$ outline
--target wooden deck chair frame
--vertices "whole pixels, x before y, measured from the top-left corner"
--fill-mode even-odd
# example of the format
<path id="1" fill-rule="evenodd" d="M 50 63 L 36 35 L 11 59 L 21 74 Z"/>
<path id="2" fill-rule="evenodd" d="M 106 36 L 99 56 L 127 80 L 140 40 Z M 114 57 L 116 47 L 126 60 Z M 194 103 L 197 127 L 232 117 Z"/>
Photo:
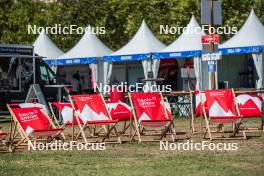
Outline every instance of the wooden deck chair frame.
<path id="1" fill-rule="evenodd" d="M 241 124 L 243 127 L 243 131 L 244 129 L 245 133 L 249 133 L 258 132 L 259 134 L 259 136 L 261 136 L 261 132 L 264 132 L 264 102 L 262 102 L 261 113 L 262 111 L 261 116 L 253 117 L 247 117 L 243 116 L 241 120 Z M 261 124 L 260 128 L 258 127 L 247 127 L 247 124 L 245 123 L 244 122 L 245 119 L 257 119 L 255 118 L 260 119 L 261 119 Z M 259 91 L 249 91 L 249 93 L 257 93 Z M 247 91 L 244 91 L 244 93 L 248 93 Z M 239 107 L 238 110 L 239 112 Z M 263 99 L 262 101 L 264 101 Z"/>
<path id="2" fill-rule="evenodd" d="M 137 134 L 138 138 L 138 142 L 155 142 L 163 140 L 166 136 L 169 131 L 170 131 L 171 136 L 172 140 L 173 143 L 175 141 L 176 133 L 175 126 L 173 121 L 173 117 L 172 120 L 166 125 L 165 125 L 163 130 L 163 132 L 161 128 L 160 138 L 157 140 L 143 140 L 142 136 L 143 136 L 144 131 L 148 130 L 145 128 L 147 127 L 141 126 L 141 125 L 137 118 L 133 100 L 132 101 L 131 93 L 128 93 L 129 100 L 131 105 L 131 109 L 134 119 L 133 121 L 131 118 L 131 129 L 134 128 L 134 133 L 131 137 L 131 140 L 135 140 L 134 139 Z M 162 94 L 163 93 L 159 93 L 160 97 L 163 102 L 164 106 L 163 105 L 166 118 L 168 118 L 168 115 L 167 110 L 165 104 L 165 99 Z M 150 135 L 154 135 L 153 134 L 150 134 Z M 155 135 L 157 135 L 158 134 L 154 134 Z"/>
<path id="3" fill-rule="evenodd" d="M 47 136 L 46 140 L 42 138 L 40 139 L 29 136 L 25 131 L 17 119 L 15 115 L 12 110 L 11 106 L 8 104 L 7 103 L 7 107 L 11 115 L 10 130 L 10 134 L 9 139 L 10 143 L 9 147 L 9 151 L 12 152 L 19 148 L 20 146 L 24 148 L 27 147 L 28 147 L 29 144 L 33 144 L 32 141 L 49 143 L 58 138 L 63 141 L 65 140 L 63 133 L 64 132 L 61 132 L 51 137 Z M 50 118 L 45 112 L 41 110 L 41 111 L 45 116 L 48 120 L 52 128 L 56 128 L 55 124 L 54 124 Z"/>
<path id="4" fill-rule="evenodd" d="M 68 127 L 70 128 L 71 126 L 71 139 L 73 142 L 76 137 L 75 134 L 75 126 L 77 126 L 73 123 L 70 125 L 63 124 L 61 125 L 58 121 L 57 119 L 52 105 L 50 101 L 49 104 L 49 106 L 51 111 L 52 117 L 57 126 L 61 128 L 66 129 Z M 63 133 L 64 138 L 67 139 L 65 135 Z M 74 112 L 73 110 L 73 114 L 74 116 Z"/>
<path id="5" fill-rule="evenodd" d="M 126 134 L 127 136 L 126 132 L 131 129 L 131 125 L 132 113 L 132 109 L 131 107 L 131 111 L 130 115 L 129 120 L 125 120 L 119 121 L 120 123 L 123 122 L 124 123 L 122 128 L 119 132 L 118 130 L 118 133 L 125 136 Z M 127 134 L 131 137 L 131 133 Z M 111 114 L 109 110 L 108 108 L 109 113 Z"/>
<path id="6" fill-rule="evenodd" d="M 114 142 L 105 141 L 111 137 L 111 133 L 114 132 L 114 136 L 112 136 L 117 138 L 116 142 L 118 143 L 122 143 L 122 142 L 118 134 L 118 132 L 116 128 L 117 122 L 103 124 L 89 123 L 89 121 L 86 122 L 82 125 L 79 118 L 77 118 L 77 122 L 79 127 L 79 133 L 76 135 L 75 140 L 79 140 L 77 139 L 81 136 L 83 139 L 85 143 L 92 142 L 98 142 L 111 143 L 116 143 Z M 91 138 L 101 138 L 101 140 L 92 141 L 88 141 L 87 137 L 85 133 L 86 130 L 88 130 L 91 136 Z M 109 111 L 103 98 L 101 94 L 99 92 L 100 97 L 102 100 L 104 104 L 104 108 L 106 109 L 107 114 L 110 119 L 112 119 Z M 69 97 L 69 99 L 73 109 L 76 111 L 73 100 L 73 99 L 70 94 Z M 96 132 L 96 128 L 97 126 L 101 126 L 102 128 L 101 127 L 97 133 Z M 106 133 L 102 133 L 103 130 Z"/>
<path id="7" fill-rule="evenodd" d="M 5 140 L 7 136 L 7 133 L 1 131 L 2 126 L 0 124 L 0 153 L 5 152 L 6 152 L 7 142 Z"/>
<path id="8" fill-rule="evenodd" d="M 123 128 L 121 131 L 117 131 L 121 134 L 124 135 L 126 135 L 126 132 L 129 128 L 130 130 L 131 125 L 130 127 L 131 123 L 130 124 L 132 116 L 132 111 L 130 114 L 130 116 L 129 120 L 124 120 L 123 120 L 119 122 L 124 122 Z M 126 95 L 124 95 L 124 99 L 125 99 L 129 96 Z M 130 122 L 128 123 L 127 124 L 128 121 Z M 131 136 L 130 133 L 129 136 Z M 124 103 L 126 103 L 125 101 Z"/>
<path id="9" fill-rule="evenodd" d="M 199 134 L 203 133 L 204 129 L 203 124 L 204 119 L 203 114 L 204 114 L 203 109 L 202 103 L 201 105 L 199 109 L 200 109 L 200 115 L 198 116 L 196 116 L 194 109 L 196 109 L 194 102 L 196 97 L 195 98 L 195 93 L 194 91 L 190 91 L 191 109 L 191 113 L 190 126 L 190 130 L 192 134 Z M 200 129 L 201 130 L 197 130 L 196 125 L 197 125 L 196 120 L 198 120 L 199 118 L 199 121 L 200 125 L 198 125 Z M 203 91 L 199 91 L 200 95 L 201 100 L 202 98 L 202 94 L 200 94 L 205 92 Z"/>
<path id="10" fill-rule="evenodd" d="M 243 135 L 243 137 L 236 137 L 236 135 L 240 132 L 240 128 L 242 124 L 241 121 L 242 120 L 241 118 L 237 118 L 237 122 L 233 123 L 231 123 L 233 129 L 232 131 L 232 135 L 228 137 L 218 136 L 213 136 L 213 133 L 221 133 L 219 130 L 223 128 L 223 124 L 218 124 L 218 126 L 214 126 L 210 124 L 213 122 L 207 114 L 205 108 L 204 103 L 202 103 L 202 112 L 205 124 L 205 133 L 203 130 L 203 138 L 206 138 L 207 133 L 208 135 L 210 140 L 214 140 L 231 139 L 247 139 L 245 132 L 246 131 L 241 131 Z M 240 116 L 240 113 L 238 109 L 238 105 L 237 105 L 235 96 L 234 91 L 235 90 L 231 89 L 234 100 L 234 104 L 235 108 L 236 111 L 238 116 Z M 216 127 L 217 129 L 216 131 L 212 131 L 212 127 L 213 128 Z M 201 95 L 201 101 L 203 97 Z M 223 130 L 222 134 L 225 133 Z M 228 132 L 230 132 L 229 130 Z"/>
<path id="11" fill-rule="evenodd" d="M 195 121 L 197 117 L 195 117 L 194 112 L 195 107 L 194 109 L 193 97 L 195 95 L 194 92 L 194 91 L 190 91 L 190 95 L 189 93 L 190 99 L 190 109 L 191 113 L 190 124 L 190 130 L 192 134 L 195 134 L 196 133 L 195 126 Z"/>

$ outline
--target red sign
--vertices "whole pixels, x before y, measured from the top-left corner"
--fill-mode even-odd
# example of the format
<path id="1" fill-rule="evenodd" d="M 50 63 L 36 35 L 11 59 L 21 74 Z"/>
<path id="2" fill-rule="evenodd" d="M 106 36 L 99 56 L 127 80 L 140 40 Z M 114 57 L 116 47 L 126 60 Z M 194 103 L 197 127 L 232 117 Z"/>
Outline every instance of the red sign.
<path id="1" fill-rule="evenodd" d="M 219 43 L 219 35 L 217 34 L 212 34 L 208 35 L 203 35 L 202 38 L 202 44 L 217 43 Z"/>

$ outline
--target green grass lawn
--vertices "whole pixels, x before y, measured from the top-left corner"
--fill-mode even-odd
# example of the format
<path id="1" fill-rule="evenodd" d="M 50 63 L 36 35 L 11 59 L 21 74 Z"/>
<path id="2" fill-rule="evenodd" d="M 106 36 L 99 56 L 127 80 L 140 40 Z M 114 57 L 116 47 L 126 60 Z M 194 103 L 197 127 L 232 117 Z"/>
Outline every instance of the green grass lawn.
<path id="1" fill-rule="evenodd" d="M 11 153 L 0 153 L 0 176 L 21 175 L 61 175 L 65 176 L 70 175 L 142 175 L 217 175 L 227 176 L 232 175 L 246 176 L 263 175 L 264 171 L 264 138 L 262 133 L 262 137 L 252 137 L 247 140 L 233 141 L 218 141 L 214 142 L 239 142 L 238 151 L 160 151 L 159 143 L 147 143 L 139 144 L 136 142 L 130 142 L 123 144 L 107 145 L 105 151 L 35 151 L 30 152 L 26 151 Z M 176 119 L 177 131 L 187 131 L 189 120 Z M 201 141 L 201 135 L 197 134 L 192 137 L 197 141 Z"/>

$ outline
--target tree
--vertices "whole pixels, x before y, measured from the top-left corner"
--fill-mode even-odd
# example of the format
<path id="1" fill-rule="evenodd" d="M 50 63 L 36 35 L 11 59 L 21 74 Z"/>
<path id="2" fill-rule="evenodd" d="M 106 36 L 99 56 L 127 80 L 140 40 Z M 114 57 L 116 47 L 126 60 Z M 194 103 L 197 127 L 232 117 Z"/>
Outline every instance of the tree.
<path id="1" fill-rule="evenodd" d="M 193 13 L 200 23 L 200 0 L 110 0 L 59 0 L 54 3 L 44 3 L 34 0 L 0 0 L 0 43 L 25 43 L 32 44 L 38 35 L 28 34 L 27 28 L 29 24 L 39 26 L 37 27 L 53 26 L 56 24 L 61 24 L 61 26 L 66 26 L 75 25 L 83 27 L 89 25 L 97 27 L 104 26 L 106 29 L 106 34 L 98 36 L 106 45 L 115 50 L 126 44 L 134 35 L 138 29 L 143 19 L 145 20 L 152 31 L 163 43 L 169 44 L 176 39 L 179 35 L 164 34 L 160 35 L 160 25 L 166 25 L 180 27 L 185 27 Z M 262 9 L 264 9 L 264 0 L 240 0 L 238 5 L 238 0 L 223 0 L 223 26 L 235 26 L 240 28 L 248 16 L 252 7 L 263 24 L 264 22 L 264 14 Z M 56 35 L 49 34 L 49 37 L 61 48 L 66 52 L 75 45 L 82 36 L 77 34 L 67 35 L 62 34 Z M 222 35 L 221 38 L 225 41 L 233 35 Z"/>

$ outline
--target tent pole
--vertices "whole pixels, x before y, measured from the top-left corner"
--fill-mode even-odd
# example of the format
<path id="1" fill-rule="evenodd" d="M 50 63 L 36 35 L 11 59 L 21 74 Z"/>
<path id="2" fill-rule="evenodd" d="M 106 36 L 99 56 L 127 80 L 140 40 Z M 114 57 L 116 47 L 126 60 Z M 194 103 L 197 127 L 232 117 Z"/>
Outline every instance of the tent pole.
<path id="1" fill-rule="evenodd" d="M 213 2 L 214 1 L 210 0 L 210 10 L 211 24 L 210 22 L 209 27 L 210 29 L 213 23 L 213 18 L 212 20 L 213 16 Z M 214 87 L 214 80 L 215 80 L 214 76 L 215 76 L 213 72 L 210 72 L 210 89 L 212 89 L 213 91 Z M 209 50 L 210 52 L 213 51 L 213 46 L 210 42 L 209 46 Z M 210 31 L 209 29 L 209 34 L 211 34 Z"/>
<path id="2" fill-rule="evenodd" d="M 33 84 L 36 84 L 36 63 L 35 54 L 34 47 L 33 49 Z"/>

